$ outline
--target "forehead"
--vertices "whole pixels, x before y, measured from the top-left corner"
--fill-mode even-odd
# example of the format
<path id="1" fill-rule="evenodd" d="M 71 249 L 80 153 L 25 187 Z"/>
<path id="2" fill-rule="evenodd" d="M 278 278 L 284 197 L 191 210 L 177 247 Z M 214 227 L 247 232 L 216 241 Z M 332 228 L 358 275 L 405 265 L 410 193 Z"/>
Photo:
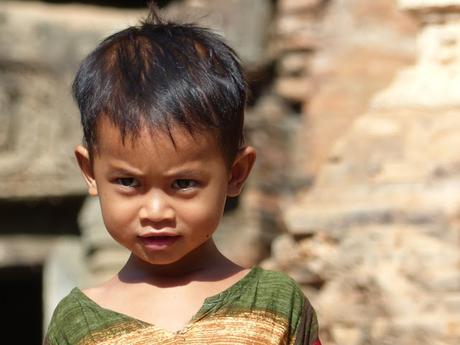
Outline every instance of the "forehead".
<path id="1" fill-rule="evenodd" d="M 97 142 L 96 155 L 100 156 L 109 155 L 113 157 L 134 158 L 141 156 L 170 161 L 177 160 L 193 160 L 209 158 L 210 157 L 224 159 L 223 155 L 219 147 L 217 137 L 215 131 L 205 131 L 191 132 L 180 126 L 176 126 L 172 125 L 168 130 L 160 128 L 152 128 L 144 126 L 135 134 L 128 133 L 123 137 L 119 128 L 114 125 L 109 119 L 102 118 L 98 124 L 97 129 Z"/>

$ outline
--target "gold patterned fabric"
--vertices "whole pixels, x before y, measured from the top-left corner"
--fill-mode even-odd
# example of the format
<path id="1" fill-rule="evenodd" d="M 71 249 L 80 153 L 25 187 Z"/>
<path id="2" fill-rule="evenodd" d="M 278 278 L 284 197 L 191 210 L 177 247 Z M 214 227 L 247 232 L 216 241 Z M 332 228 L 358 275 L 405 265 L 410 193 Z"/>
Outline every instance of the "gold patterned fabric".
<path id="1" fill-rule="evenodd" d="M 229 288 L 217 295 L 207 298 L 201 308 L 185 328 L 177 332 L 170 332 L 154 325 L 114 311 L 102 308 L 76 288 L 60 302 L 53 315 L 45 340 L 46 345 L 115 345 L 145 345 L 161 344 L 172 345 L 183 344 L 242 345 L 246 344 L 263 345 L 279 344 L 288 345 L 320 345 L 318 337 L 318 327 L 314 311 L 297 285 L 292 279 L 281 273 L 253 268 L 245 277 Z"/>

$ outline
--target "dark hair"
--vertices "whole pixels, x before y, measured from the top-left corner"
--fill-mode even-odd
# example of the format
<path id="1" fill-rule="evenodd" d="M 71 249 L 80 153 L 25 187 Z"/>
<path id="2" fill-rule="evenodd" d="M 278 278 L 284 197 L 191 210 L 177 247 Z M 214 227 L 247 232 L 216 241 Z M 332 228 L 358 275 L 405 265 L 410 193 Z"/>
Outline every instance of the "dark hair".
<path id="1" fill-rule="evenodd" d="M 171 127 L 178 125 L 186 129 L 193 135 L 195 130 L 215 130 L 217 138 L 226 159 L 232 162 L 243 141 L 243 133 L 244 112 L 247 96 L 247 84 L 236 53 L 223 40 L 220 36 L 207 29 L 191 24 L 179 24 L 162 21 L 158 16 L 155 8 L 151 8 L 148 18 L 138 26 L 129 27 L 110 36 L 100 43 L 97 48 L 84 59 L 78 71 L 73 84 L 73 94 L 80 110 L 85 142 L 90 152 L 97 147 L 97 130 L 98 120 L 103 116 L 108 117 L 113 124 L 120 129 L 122 140 L 128 135 L 135 138 L 143 126 L 147 125 L 152 130 L 160 129 L 166 131 L 172 138 Z"/>

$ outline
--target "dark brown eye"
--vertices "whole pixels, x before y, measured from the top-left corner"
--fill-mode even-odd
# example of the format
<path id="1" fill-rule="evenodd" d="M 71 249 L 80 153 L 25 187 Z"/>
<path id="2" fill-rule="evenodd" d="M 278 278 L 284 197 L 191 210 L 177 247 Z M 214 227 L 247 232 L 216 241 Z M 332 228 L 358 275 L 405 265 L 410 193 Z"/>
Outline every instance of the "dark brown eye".
<path id="1" fill-rule="evenodd" d="M 115 181 L 120 185 L 125 187 L 129 187 L 133 188 L 139 186 L 139 183 L 133 178 L 119 178 Z"/>
<path id="2" fill-rule="evenodd" d="M 188 179 L 178 179 L 173 182 L 173 188 L 178 189 L 187 189 L 195 187 L 197 185 L 196 181 Z"/>

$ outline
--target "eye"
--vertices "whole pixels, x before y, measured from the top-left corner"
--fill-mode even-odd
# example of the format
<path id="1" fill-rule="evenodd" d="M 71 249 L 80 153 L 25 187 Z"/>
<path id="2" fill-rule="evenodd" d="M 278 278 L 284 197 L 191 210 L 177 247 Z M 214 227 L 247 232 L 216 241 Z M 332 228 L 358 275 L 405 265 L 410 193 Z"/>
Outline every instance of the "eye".
<path id="1" fill-rule="evenodd" d="M 197 186 L 197 182 L 193 180 L 187 179 L 178 179 L 173 182 L 172 187 L 176 189 L 187 189 L 192 188 Z"/>
<path id="2" fill-rule="evenodd" d="M 121 185 L 121 186 L 134 188 L 139 186 L 139 184 L 137 180 L 133 178 L 117 178 L 116 181 L 117 184 Z"/>

